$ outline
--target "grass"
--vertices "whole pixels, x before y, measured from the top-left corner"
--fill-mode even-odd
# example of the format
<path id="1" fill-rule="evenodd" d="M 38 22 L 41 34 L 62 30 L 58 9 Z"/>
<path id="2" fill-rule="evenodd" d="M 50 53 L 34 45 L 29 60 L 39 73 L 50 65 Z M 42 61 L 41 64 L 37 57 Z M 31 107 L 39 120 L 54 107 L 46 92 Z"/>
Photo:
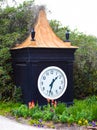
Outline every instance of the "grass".
<path id="1" fill-rule="evenodd" d="M 6 102 L 0 101 L 0 115 L 2 115 L 6 116 L 7 114 L 11 114 L 12 110 L 14 109 L 18 109 L 21 105 L 21 103 L 17 103 L 11 102 L 12 101 Z"/>

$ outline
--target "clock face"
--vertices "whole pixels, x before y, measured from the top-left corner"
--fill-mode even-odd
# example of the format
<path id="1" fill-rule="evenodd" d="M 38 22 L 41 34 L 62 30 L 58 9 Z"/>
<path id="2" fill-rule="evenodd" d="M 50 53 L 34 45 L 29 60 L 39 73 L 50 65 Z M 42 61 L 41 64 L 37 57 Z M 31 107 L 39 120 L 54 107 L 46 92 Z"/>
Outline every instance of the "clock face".
<path id="1" fill-rule="evenodd" d="M 43 97 L 47 98 L 48 99 L 57 99 L 63 95 L 66 90 L 67 86 L 67 79 L 66 75 L 63 70 L 58 67 L 55 66 L 51 66 L 46 68 L 40 73 L 38 80 L 38 87 L 39 91 Z"/>

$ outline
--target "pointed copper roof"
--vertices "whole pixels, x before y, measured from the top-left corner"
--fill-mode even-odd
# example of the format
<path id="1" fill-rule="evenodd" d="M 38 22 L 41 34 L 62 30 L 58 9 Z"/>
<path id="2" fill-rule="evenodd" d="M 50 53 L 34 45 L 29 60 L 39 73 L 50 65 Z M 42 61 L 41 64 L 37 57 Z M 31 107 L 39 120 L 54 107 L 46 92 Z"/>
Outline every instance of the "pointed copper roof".
<path id="1" fill-rule="evenodd" d="M 45 10 L 40 10 L 37 22 L 34 28 L 35 32 L 36 32 L 35 35 L 35 41 L 31 41 L 31 35 L 29 35 L 29 37 L 23 42 L 17 46 L 12 49 L 18 49 L 23 48 L 32 47 L 39 48 L 37 47 L 41 48 L 39 47 L 46 48 L 78 48 L 75 46 L 71 46 L 71 43 L 69 42 L 64 42 L 56 36 L 54 32 L 53 32 L 51 27 L 50 26 L 46 17 L 46 15 L 44 11 Z"/>

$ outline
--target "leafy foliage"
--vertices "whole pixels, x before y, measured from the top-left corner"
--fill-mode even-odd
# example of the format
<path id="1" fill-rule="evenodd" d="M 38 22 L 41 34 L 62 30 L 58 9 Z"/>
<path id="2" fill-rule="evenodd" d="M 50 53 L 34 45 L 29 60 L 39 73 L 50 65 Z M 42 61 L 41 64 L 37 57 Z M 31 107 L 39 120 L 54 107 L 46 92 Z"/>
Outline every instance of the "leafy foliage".
<path id="1" fill-rule="evenodd" d="M 65 34 L 66 30 L 70 30 L 70 38 L 72 45 L 77 46 L 79 47 L 76 52 L 75 54 L 74 69 L 74 84 L 75 98 L 83 98 L 90 95 L 97 94 L 97 84 L 96 80 L 97 76 L 97 38 L 94 36 L 87 35 L 83 33 L 80 32 L 76 29 L 72 31 L 69 27 L 62 27 L 61 23 L 55 20 L 49 21 L 52 28 L 56 34 L 57 35 L 64 41 L 65 39 Z"/>
<path id="2" fill-rule="evenodd" d="M 22 105 L 20 103 L 16 103 L 9 101 L 11 102 L 3 102 L 5 101 L 1 102 L 0 100 L 0 115 L 4 115 L 11 114 L 9 113 L 13 110 L 11 109 L 17 109 Z"/>
<path id="3" fill-rule="evenodd" d="M 57 107 L 55 108 L 55 112 L 58 114 L 62 114 L 64 110 L 66 107 L 64 103 L 58 103 Z"/>
<path id="4" fill-rule="evenodd" d="M 31 26 L 33 26 L 34 16 L 33 9 L 33 5 L 34 5 L 33 1 L 28 1 L 30 2 L 25 2 L 17 7 L 12 7 L 6 6 L 6 8 L 2 8 L 4 7 L 0 6 L 0 100 L 9 100 L 13 98 L 13 94 L 15 90 L 14 87 L 15 86 L 13 82 L 13 74 L 11 65 L 11 61 L 10 48 L 14 46 L 15 43 L 19 43 L 23 41 L 26 37 L 28 34 L 30 30 Z M 7 2 L 3 0 L 2 2 Z"/>
<path id="5" fill-rule="evenodd" d="M 37 121 L 41 119 L 44 121 L 49 121 L 65 123 L 73 124 L 74 123 L 78 123 L 80 125 L 87 125 L 88 123 L 89 122 L 95 120 L 93 121 L 97 120 L 97 98 L 96 96 L 92 96 L 92 97 L 87 98 L 84 100 L 76 100 L 74 101 L 74 105 L 72 106 L 67 107 L 64 105 L 60 103 L 55 107 L 49 105 L 49 104 L 46 106 L 42 108 L 38 106 L 38 105 L 31 109 L 30 109 L 25 105 L 21 105 L 18 109 L 14 109 L 13 111 L 13 115 L 15 115 L 17 117 L 23 117 L 25 118 L 30 117 L 34 120 L 38 120 Z M 60 109 L 61 112 L 55 110 L 59 110 L 60 107 L 61 111 Z M 61 107 L 61 106 L 63 106 L 62 110 Z"/>
<path id="6" fill-rule="evenodd" d="M 22 96 L 22 92 L 21 87 L 18 87 L 14 86 L 13 98 L 13 102 L 21 102 L 22 104 L 23 101 Z"/>

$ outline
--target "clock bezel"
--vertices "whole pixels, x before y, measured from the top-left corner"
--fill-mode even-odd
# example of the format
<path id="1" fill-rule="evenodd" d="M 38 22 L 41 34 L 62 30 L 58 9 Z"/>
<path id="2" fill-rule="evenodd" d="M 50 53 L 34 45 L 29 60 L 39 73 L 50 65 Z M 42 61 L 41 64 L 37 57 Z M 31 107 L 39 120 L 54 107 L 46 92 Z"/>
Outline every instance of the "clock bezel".
<path id="1" fill-rule="evenodd" d="M 68 83 L 66 74 L 65 73 L 62 69 L 56 66 L 51 66 L 47 67 L 41 71 L 40 75 L 39 73 L 38 82 L 38 89 L 40 93 L 43 97 L 47 99 L 54 100 L 60 98 L 65 92 L 67 88 L 67 83 Z M 63 76 L 65 81 L 65 85 L 63 90 L 59 95 L 55 97 L 51 97 L 44 94 L 40 88 L 40 82 L 41 78 L 46 71 L 50 70 L 51 69 L 55 69 L 59 71 L 60 71 Z"/>

